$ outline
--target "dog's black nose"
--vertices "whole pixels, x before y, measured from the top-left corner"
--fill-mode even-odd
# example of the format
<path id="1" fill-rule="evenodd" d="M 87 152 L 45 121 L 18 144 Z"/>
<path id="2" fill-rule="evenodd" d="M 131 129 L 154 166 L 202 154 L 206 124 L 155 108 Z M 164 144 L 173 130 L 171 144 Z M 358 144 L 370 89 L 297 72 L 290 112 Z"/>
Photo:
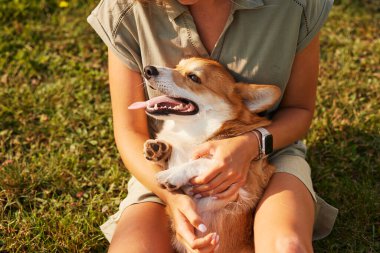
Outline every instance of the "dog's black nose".
<path id="1" fill-rule="evenodd" d="M 144 69 L 144 75 L 146 79 L 150 79 L 153 76 L 158 76 L 159 74 L 159 73 L 156 67 L 152 66 L 146 66 Z"/>

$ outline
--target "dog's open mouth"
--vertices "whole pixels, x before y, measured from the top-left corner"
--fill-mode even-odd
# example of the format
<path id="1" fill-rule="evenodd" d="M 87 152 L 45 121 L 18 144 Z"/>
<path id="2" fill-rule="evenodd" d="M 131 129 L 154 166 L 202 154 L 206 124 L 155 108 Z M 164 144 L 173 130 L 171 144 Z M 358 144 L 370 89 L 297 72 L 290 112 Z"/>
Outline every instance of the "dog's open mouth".
<path id="1" fill-rule="evenodd" d="M 136 102 L 129 106 L 128 109 L 138 109 L 145 108 L 146 112 L 153 115 L 167 115 L 171 114 L 184 115 L 192 115 L 197 114 L 199 110 L 197 104 L 190 100 L 183 98 L 175 98 L 164 95 L 162 96 L 155 97 L 147 101 L 141 102 Z"/>

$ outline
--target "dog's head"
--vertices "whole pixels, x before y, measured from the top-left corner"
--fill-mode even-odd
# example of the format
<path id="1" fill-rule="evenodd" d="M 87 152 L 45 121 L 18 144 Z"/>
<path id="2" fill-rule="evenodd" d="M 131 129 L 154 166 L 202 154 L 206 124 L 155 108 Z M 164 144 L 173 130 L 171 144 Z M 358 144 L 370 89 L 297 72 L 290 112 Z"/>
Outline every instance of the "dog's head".
<path id="1" fill-rule="evenodd" d="M 236 83 L 231 75 L 222 65 L 215 61 L 201 58 L 190 58 L 182 60 L 174 69 L 170 68 L 153 66 L 146 66 L 144 69 L 144 75 L 146 82 L 151 88 L 158 90 L 165 95 L 157 97 L 145 102 L 138 102 L 133 104 L 128 108 L 133 109 L 145 108 L 146 112 L 153 117 L 164 120 L 166 119 L 193 120 L 200 115 L 220 115 L 224 121 L 233 119 L 243 110 L 253 113 L 261 112 L 270 108 L 280 96 L 280 92 L 279 88 L 273 85 L 263 85 Z"/>

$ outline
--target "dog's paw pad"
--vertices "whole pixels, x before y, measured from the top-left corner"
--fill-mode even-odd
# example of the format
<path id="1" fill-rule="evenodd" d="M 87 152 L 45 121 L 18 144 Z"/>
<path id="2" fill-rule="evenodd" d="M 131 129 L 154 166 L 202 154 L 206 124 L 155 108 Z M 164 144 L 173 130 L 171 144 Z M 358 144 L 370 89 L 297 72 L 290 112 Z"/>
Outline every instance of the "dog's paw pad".
<path id="1" fill-rule="evenodd" d="M 165 182 L 160 184 L 161 188 L 165 189 L 169 191 L 174 191 L 179 189 L 180 187 L 176 185 L 172 184 L 168 182 Z"/>
<path id="2" fill-rule="evenodd" d="M 156 179 L 159 184 L 163 189 L 168 189 L 166 190 L 173 191 L 178 189 L 182 186 L 178 184 L 178 186 L 176 183 L 172 182 L 171 177 L 170 171 L 166 170 L 163 171 L 159 172 L 156 175 Z"/>
<path id="3" fill-rule="evenodd" d="M 147 140 L 144 145 L 144 155 L 147 160 L 158 162 L 156 161 L 166 161 L 168 160 L 171 153 L 171 148 L 170 144 L 167 143 L 159 140 Z"/>
<path id="4" fill-rule="evenodd" d="M 175 191 L 175 190 L 179 189 L 179 187 L 175 185 L 170 183 L 166 183 L 165 185 L 167 190 L 171 191 Z"/>

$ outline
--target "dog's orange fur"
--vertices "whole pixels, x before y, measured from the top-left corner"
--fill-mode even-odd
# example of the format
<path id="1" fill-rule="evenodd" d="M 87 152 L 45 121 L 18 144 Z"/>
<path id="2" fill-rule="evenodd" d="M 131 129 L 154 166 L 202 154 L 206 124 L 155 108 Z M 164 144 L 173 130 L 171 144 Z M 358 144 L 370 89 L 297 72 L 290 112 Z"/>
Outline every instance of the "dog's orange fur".
<path id="1" fill-rule="evenodd" d="M 251 131 L 259 127 L 266 126 L 271 122 L 267 119 L 259 116 L 255 113 L 268 109 L 280 97 L 280 92 L 278 88 L 269 84 L 268 86 L 271 90 L 273 98 L 269 100 L 258 109 L 253 111 L 248 109 L 244 101 L 258 99 L 260 98 L 254 97 L 255 89 L 260 89 L 261 85 L 251 85 L 236 83 L 228 71 L 218 63 L 212 60 L 197 58 L 192 58 L 181 61 L 172 74 L 173 81 L 179 86 L 196 94 L 209 93 L 223 99 L 227 105 L 231 105 L 232 113 L 230 120 L 226 121 L 207 140 L 224 139 L 240 135 Z M 248 174 L 246 182 L 239 194 L 235 202 L 228 203 L 224 208 L 218 211 L 210 213 L 203 213 L 202 217 L 208 230 L 207 233 L 216 231 L 220 237 L 220 245 L 218 253 L 226 253 L 253 252 L 253 221 L 254 209 L 266 186 L 275 170 L 275 168 L 268 163 L 266 159 L 262 159 L 258 161 L 252 161 Z M 201 84 L 194 83 L 187 77 L 190 72 L 197 75 L 201 80 Z M 205 235 L 197 231 L 198 236 Z"/>

